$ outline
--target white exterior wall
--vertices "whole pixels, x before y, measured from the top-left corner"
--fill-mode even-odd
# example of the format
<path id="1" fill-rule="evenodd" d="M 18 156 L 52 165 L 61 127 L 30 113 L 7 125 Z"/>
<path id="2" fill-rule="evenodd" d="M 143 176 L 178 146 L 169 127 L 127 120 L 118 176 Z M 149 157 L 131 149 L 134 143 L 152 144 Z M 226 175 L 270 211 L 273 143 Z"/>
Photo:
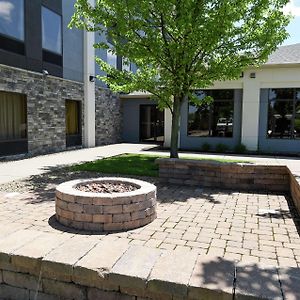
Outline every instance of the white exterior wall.
<path id="1" fill-rule="evenodd" d="M 254 72 L 250 71 L 244 72 L 243 85 L 242 115 L 241 141 L 242 145 L 243 144 L 250 150 L 254 151 L 258 149 L 258 143 L 259 121 L 260 99 L 260 88 L 259 75 Z M 255 73 L 257 78 L 250 78 L 250 73 Z"/>
<path id="2" fill-rule="evenodd" d="M 95 76 L 95 50 L 93 46 L 95 42 L 95 32 L 88 32 L 84 31 L 84 75 L 83 73 L 84 79 L 84 122 L 83 145 L 86 147 L 95 147 L 95 82 L 90 82 L 90 76 Z M 94 0 L 89 0 L 89 3 L 94 6 Z"/>
<path id="3" fill-rule="evenodd" d="M 244 72 L 244 76 L 237 80 L 231 81 L 217 82 L 209 89 L 243 89 L 242 114 L 241 142 L 250 150 L 254 151 L 258 150 L 259 123 L 260 103 L 260 90 L 264 88 L 295 88 L 300 87 L 300 65 L 281 65 L 275 66 L 264 66 L 258 69 L 250 69 Z M 171 134 L 171 118 L 167 111 L 165 113 L 165 145 L 167 148 L 170 144 Z M 255 73 L 255 78 L 250 78 L 250 73 Z M 267 119 L 267 115 L 263 117 Z"/>

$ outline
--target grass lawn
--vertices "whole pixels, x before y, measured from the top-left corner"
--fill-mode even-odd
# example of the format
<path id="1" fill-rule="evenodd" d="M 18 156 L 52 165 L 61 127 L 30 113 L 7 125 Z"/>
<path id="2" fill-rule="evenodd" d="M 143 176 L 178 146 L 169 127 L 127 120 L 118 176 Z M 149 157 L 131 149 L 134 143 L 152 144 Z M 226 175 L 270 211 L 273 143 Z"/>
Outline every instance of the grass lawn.
<path id="1" fill-rule="evenodd" d="M 165 157 L 167 156 L 159 156 L 140 154 L 124 154 L 116 156 L 77 165 L 70 167 L 74 171 L 85 171 L 98 172 L 112 174 L 121 174 L 154 177 L 158 177 L 158 165 L 154 163 L 156 159 Z M 220 159 L 202 158 L 198 158 L 183 156 L 180 158 L 187 159 L 208 160 L 226 163 L 244 163 L 248 161 Z"/>

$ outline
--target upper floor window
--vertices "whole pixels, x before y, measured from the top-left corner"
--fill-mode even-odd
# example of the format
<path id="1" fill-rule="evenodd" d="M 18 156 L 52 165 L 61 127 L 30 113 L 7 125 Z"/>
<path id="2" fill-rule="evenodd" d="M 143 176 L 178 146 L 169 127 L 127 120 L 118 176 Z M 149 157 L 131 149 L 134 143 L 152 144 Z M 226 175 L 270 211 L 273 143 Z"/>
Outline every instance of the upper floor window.
<path id="1" fill-rule="evenodd" d="M 117 55 L 115 53 L 114 54 L 112 50 L 108 49 L 107 52 L 107 62 L 108 64 L 116 69 L 117 69 Z"/>
<path id="2" fill-rule="evenodd" d="M 234 90 L 212 90 L 210 91 L 197 91 L 196 93 L 199 98 L 203 98 L 206 96 L 212 96 L 214 100 L 212 104 L 208 105 L 197 106 L 189 102 L 188 115 L 188 135 L 198 137 L 233 137 L 233 129 L 234 107 Z"/>
<path id="3" fill-rule="evenodd" d="M 0 0 L 0 34 L 13 38 L 17 40 L 24 41 L 24 0 Z"/>
<path id="4" fill-rule="evenodd" d="M 61 55 L 62 53 L 62 21 L 61 16 L 49 9 L 45 7 L 42 7 L 42 46 L 44 50 L 50 51 L 56 54 Z"/>
<path id="5" fill-rule="evenodd" d="M 300 139 L 300 89 L 290 88 L 283 88 L 279 89 L 269 89 L 268 110 L 268 119 L 267 138 L 293 139 Z"/>
<path id="6" fill-rule="evenodd" d="M 131 63 L 126 59 L 122 57 L 122 71 L 126 71 L 130 72 L 131 70 Z"/>

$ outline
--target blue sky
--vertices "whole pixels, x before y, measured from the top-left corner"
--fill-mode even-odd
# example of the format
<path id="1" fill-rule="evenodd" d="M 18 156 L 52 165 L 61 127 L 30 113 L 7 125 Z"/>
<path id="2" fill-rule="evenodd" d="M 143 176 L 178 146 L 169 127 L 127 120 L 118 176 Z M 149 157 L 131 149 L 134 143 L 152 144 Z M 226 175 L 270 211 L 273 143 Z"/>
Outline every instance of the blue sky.
<path id="1" fill-rule="evenodd" d="M 289 32 L 290 36 L 284 43 L 284 45 L 288 45 L 298 43 L 300 43 L 300 0 L 291 0 L 288 6 L 287 7 L 286 11 L 294 15 L 294 18 L 291 22 L 287 28 L 288 32 Z"/>
<path id="2" fill-rule="evenodd" d="M 288 45 L 298 43 L 300 43 L 300 16 L 298 16 L 293 19 L 287 28 L 290 35 L 290 36 L 284 43 L 284 45 Z"/>

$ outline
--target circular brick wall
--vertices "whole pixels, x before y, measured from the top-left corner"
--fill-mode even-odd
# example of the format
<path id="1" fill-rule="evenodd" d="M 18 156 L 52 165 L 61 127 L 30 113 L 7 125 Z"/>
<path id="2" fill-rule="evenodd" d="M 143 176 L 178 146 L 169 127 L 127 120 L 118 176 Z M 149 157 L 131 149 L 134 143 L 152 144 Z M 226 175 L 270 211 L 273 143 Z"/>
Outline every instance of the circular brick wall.
<path id="1" fill-rule="evenodd" d="M 107 232 L 129 230 L 143 226 L 153 221 L 156 217 L 156 186 L 147 182 L 139 180 L 123 178 L 106 177 L 102 178 L 83 180 L 76 180 L 65 182 L 56 187 L 56 218 L 58 222 L 68 227 L 93 231 L 109 231 Z M 104 193 L 84 192 L 74 188 L 79 185 L 94 182 L 127 183 L 139 187 L 136 190 L 122 193 Z"/>

